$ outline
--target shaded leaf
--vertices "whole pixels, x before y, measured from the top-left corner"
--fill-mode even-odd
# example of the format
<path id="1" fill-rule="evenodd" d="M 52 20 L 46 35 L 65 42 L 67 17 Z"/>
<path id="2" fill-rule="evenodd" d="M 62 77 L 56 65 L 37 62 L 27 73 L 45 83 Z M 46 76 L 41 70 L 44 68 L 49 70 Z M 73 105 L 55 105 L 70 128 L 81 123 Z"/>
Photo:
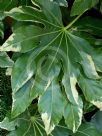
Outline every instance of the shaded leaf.
<path id="1" fill-rule="evenodd" d="M 94 35 L 97 36 L 102 37 L 102 24 L 101 26 L 102 22 L 100 19 L 95 19 L 91 17 L 84 17 L 83 19 L 79 19 L 81 20 L 76 23 L 75 22 L 75 26 L 76 26 L 78 31 L 86 32 L 92 34 L 90 35 Z"/>
<path id="2" fill-rule="evenodd" d="M 96 127 L 97 129 L 100 133 L 102 136 L 102 111 L 98 111 L 92 118 L 91 121 Z"/>
<path id="3" fill-rule="evenodd" d="M 78 133 L 76 133 L 71 136 L 94 136 L 92 135 L 97 136 L 101 136 L 93 124 L 89 123 L 84 123 L 86 124 L 82 124 L 82 125 L 77 132 Z"/>
<path id="4" fill-rule="evenodd" d="M 13 66 L 13 62 L 5 52 L 0 52 L 0 67 L 3 68 L 8 67 L 12 67 Z"/>

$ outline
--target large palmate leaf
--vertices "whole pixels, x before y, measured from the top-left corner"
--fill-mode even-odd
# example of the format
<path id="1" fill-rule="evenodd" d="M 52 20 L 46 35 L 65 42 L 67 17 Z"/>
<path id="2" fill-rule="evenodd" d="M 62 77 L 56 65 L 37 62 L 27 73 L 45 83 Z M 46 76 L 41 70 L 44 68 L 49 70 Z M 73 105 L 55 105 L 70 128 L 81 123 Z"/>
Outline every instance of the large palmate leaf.
<path id="1" fill-rule="evenodd" d="M 13 121 L 9 121 L 11 120 L 9 118 L 5 118 L 1 123 L 0 121 L 0 128 L 2 128 L 6 130 L 11 131 L 7 136 L 16 136 L 23 135 L 27 136 L 29 135 L 34 136 L 32 135 L 37 136 L 47 136 L 45 130 L 44 131 L 44 126 L 39 114 L 34 114 L 36 115 L 31 116 L 29 112 L 25 112 Z M 60 123 L 55 129 L 49 136 L 67 136 L 69 135 L 69 131 L 65 125 L 65 124 Z"/>
<path id="2" fill-rule="evenodd" d="M 95 6 L 99 1 L 100 0 L 75 0 L 73 6 L 72 7 L 71 14 L 72 16 L 81 14 L 87 10 Z"/>
<path id="3" fill-rule="evenodd" d="M 101 88 L 99 81 L 100 77 L 97 72 L 97 68 L 91 55 L 94 54 L 94 49 L 90 46 L 88 42 L 82 38 L 76 36 L 69 30 L 73 23 L 72 23 L 65 27 L 63 26 L 62 17 L 59 5 L 54 2 L 47 0 L 36 0 L 37 4 L 37 9 L 33 7 L 27 6 L 20 7 L 12 9 L 10 12 L 6 12 L 5 15 L 13 18 L 18 21 L 35 22 L 39 24 L 38 26 L 29 25 L 27 26 L 22 26 L 14 31 L 14 32 L 3 45 L 0 50 L 5 51 L 11 51 L 23 53 L 17 60 L 14 65 L 12 75 L 12 87 L 14 95 L 13 96 L 13 102 L 14 116 L 18 115 L 22 112 L 28 107 L 30 102 L 36 97 L 39 96 L 39 110 L 41 114 L 45 127 L 47 134 L 49 134 L 59 122 L 63 115 L 68 128 L 75 132 L 81 124 L 82 115 L 83 103 L 81 98 L 76 87 L 78 83 L 83 90 L 84 93 L 86 88 L 84 86 L 88 86 L 88 90 L 90 89 L 88 84 L 98 84 Z M 101 109 L 102 105 L 101 100 L 102 96 L 99 88 L 97 96 L 88 96 L 87 100 L 91 102 L 95 105 Z M 24 102 L 21 110 L 16 110 L 19 103 L 19 95 L 21 95 Z M 25 89 L 27 85 L 30 81 L 33 76 L 34 79 L 32 88 L 27 87 L 27 89 Z M 85 83 L 81 83 L 81 78 L 83 78 L 82 80 L 85 80 Z M 82 69 L 83 73 L 79 71 Z M 22 96 L 23 92 L 25 94 Z M 86 96 L 86 93 L 83 94 Z M 34 5 L 35 0 L 33 2 Z"/>
<path id="4" fill-rule="evenodd" d="M 1 68 L 12 67 L 13 66 L 13 62 L 5 52 L 0 52 L 0 66 Z"/>

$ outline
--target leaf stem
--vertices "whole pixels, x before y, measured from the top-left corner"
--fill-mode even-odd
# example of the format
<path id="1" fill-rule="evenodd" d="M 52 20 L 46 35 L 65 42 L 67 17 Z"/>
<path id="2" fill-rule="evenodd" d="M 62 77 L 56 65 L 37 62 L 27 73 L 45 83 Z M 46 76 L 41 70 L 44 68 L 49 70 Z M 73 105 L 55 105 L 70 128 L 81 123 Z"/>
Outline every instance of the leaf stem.
<path id="1" fill-rule="evenodd" d="M 70 24 L 68 24 L 65 28 L 66 30 L 70 28 L 81 16 L 83 14 L 78 15 Z"/>

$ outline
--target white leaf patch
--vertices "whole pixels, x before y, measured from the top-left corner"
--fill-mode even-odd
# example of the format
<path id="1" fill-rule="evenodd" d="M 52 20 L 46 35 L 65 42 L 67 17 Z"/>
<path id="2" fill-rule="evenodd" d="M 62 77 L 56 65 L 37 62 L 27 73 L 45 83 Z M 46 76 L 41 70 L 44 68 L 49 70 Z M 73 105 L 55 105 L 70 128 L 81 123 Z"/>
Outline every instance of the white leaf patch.
<path id="1" fill-rule="evenodd" d="M 47 113 L 42 113 L 42 115 L 41 116 L 45 126 L 45 130 L 48 136 L 48 134 L 49 134 L 54 130 L 55 126 L 54 124 L 52 125 L 50 124 L 50 120 L 52 119 L 49 118 Z"/>

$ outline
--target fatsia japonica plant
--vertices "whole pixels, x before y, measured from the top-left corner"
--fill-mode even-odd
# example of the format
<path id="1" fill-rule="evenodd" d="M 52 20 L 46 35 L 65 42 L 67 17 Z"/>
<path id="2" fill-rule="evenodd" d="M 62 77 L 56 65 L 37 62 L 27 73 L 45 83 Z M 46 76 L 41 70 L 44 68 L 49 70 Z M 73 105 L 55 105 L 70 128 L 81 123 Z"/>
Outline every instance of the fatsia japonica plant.
<path id="1" fill-rule="evenodd" d="M 102 136 L 102 123 L 96 121 L 97 118 L 102 119 L 102 45 L 102 22 L 101 18 L 102 8 L 102 1 L 96 0 L 48 0 L 4 0 L 0 2 L 0 34 L 1 38 L 0 55 L 0 67 L 7 68 L 6 73 L 11 76 L 12 98 L 12 106 L 11 110 L 0 124 L 0 128 L 5 129 L 9 132 L 7 136 L 81 136 Z M 97 114 L 92 118 L 90 122 L 86 122 L 84 115 L 86 113 L 95 110 L 99 110 Z M 10 30 L 9 36 L 5 39 L 5 30 L 7 26 Z M 100 123 L 101 129 L 99 126 Z"/>

